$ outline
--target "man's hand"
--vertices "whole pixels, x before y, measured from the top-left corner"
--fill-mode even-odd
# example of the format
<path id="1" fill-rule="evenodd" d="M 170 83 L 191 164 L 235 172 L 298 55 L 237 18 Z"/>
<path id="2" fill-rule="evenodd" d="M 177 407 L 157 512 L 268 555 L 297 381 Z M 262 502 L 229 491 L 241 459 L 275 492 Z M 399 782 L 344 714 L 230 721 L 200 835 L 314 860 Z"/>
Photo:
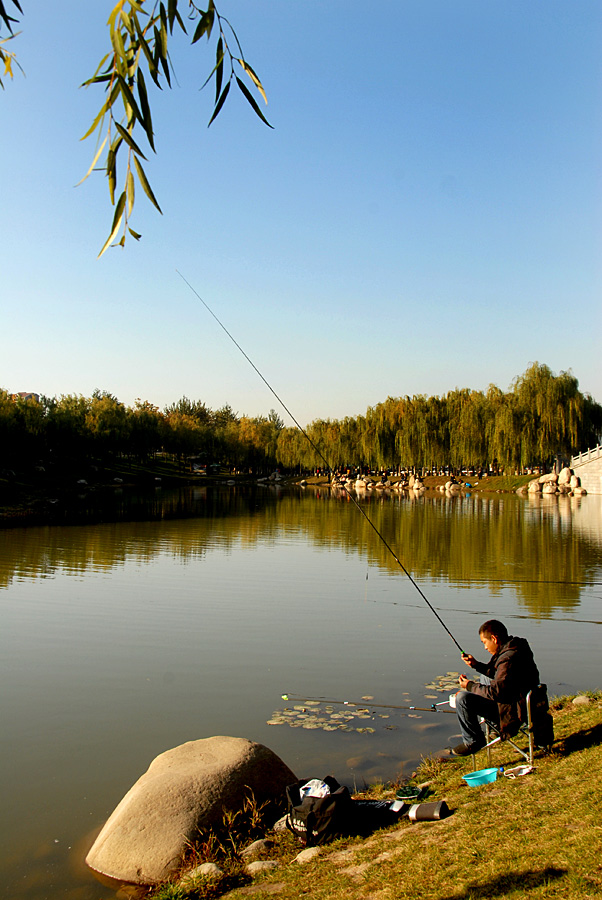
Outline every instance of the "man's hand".
<path id="1" fill-rule="evenodd" d="M 469 667 L 474 668 L 477 661 L 471 654 L 462 653 L 462 658 L 463 662 L 469 666 Z"/>
<path id="2" fill-rule="evenodd" d="M 470 680 L 466 675 L 463 674 L 459 676 L 459 682 L 461 689 L 466 690 L 466 686 Z"/>

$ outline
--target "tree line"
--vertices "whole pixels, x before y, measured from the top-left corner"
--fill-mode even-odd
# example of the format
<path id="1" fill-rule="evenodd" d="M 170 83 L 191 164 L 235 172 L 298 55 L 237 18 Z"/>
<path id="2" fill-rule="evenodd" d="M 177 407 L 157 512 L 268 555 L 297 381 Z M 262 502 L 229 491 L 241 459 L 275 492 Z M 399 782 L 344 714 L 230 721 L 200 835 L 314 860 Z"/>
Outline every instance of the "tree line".
<path id="1" fill-rule="evenodd" d="M 237 415 L 228 404 L 217 410 L 185 397 L 161 410 L 147 401 L 138 400 L 129 408 L 109 392 L 97 390 L 89 399 L 80 395 L 24 399 L 0 389 L 0 462 L 7 467 L 59 459 L 105 458 L 117 455 L 144 461 L 161 451 L 182 460 L 193 457 L 255 472 L 278 466 L 286 470 L 307 471 L 318 467 L 431 468 L 493 465 L 508 470 L 547 465 L 557 456 L 567 457 L 599 442 L 602 432 L 602 406 L 579 390 L 578 381 L 570 371 L 556 375 L 545 365 L 534 363 L 504 392 L 492 384 L 485 392 L 458 388 L 442 396 L 389 397 L 359 416 L 312 421 L 304 435 L 297 427 L 286 427 L 274 409 L 266 416 Z"/>

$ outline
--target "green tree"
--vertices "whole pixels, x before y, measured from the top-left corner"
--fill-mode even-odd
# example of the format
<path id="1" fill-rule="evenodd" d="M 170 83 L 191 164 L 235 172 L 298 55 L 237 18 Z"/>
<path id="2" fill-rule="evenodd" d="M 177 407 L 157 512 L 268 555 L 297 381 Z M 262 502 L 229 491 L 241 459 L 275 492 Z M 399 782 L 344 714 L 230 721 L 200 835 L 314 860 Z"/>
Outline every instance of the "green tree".
<path id="1" fill-rule="evenodd" d="M 47 411 L 47 436 L 48 446 L 55 456 L 63 458 L 72 458 L 79 457 L 87 451 L 90 437 L 86 421 L 90 408 L 90 400 L 80 395 L 61 395 L 60 399 L 52 398 L 44 398 Z"/>
<path id="2" fill-rule="evenodd" d="M 130 449 L 139 460 L 145 460 L 161 448 L 163 444 L 166 427 L 165 417 L 157 407 L 147 401 L 142 401 L 137 398 L 133 409 L 127 409 L 129 425 L 128 429 Z"/>
<path id="3" fill-rule="evenodd" d="M 126 407 L 113 395 L 105 391 L 95 390 L 86 415 L 86 427 L 92 439 L 93 445 L 98 453 L 102 455 L 119 453 L 125 451 L 129 434 L 129 423 Z"/>
<path id="4" fill-rule="evenodd" d="M 188 416 L 196 421 L 201 425 L 207 425 L 211 423 L 213 419 L 213 412 L 201 400 L 193 401 L 189 400 L 185 395 L 177 403 L 173 403 L 165 408 L 164 412 L 167 417 L 177 412 Z"/>
<path id="5" fill-rule="evenodd" d="M 206 445 L 206 430 L 192 417 L 182 412 L 175 412 L 167 417 L 167 426 L 164 438 L 164 446 L 167 451 L 174 454 L 181 460 L 183 456 L 201 453 Z"/>

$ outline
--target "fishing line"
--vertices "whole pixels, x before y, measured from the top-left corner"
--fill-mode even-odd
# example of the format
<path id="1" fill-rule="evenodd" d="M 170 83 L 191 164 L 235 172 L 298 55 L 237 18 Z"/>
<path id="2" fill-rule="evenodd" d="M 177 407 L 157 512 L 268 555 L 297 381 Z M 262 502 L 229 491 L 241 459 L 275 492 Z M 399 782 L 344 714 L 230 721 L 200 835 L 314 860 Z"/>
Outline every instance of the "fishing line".
<path id="1" fill-rule="evenodd" d="M 581 619 L 573 617 L 558 618 L 552 617 L 545 617 L 545 623 L 554 623 L 563 624 L 567 622 L 586 624 L 602 625 L 602 621 Z M 449 612 L 462 613 L 468 615 L 475 615 L 481 617 L 486 617 L 491 615 L 490 611 L 461 608 L 453 608 L 447 607 L 444 611 Z M 421 605 L 411 604 L 402 604 L 398 601 L 389 601 L 378 599 L 366 600 L 375 605 L 385 605 L 402 606 L 406 608 L 422 609 Z M 533 621 L 533 616 L 525 614 L 515 613 L 504 613 L 504 618 Z"/>
<path id="2" fill-rule="evenodd" d="M 382 704 L 371 703 L 364 701 L 361 702 L 353 700 L 341 700 L 324 697 L 300 697 L 293 694 L 286 693 L 281 695 L 281 698 L 286 701 L 304 703 L 312 703 L 319 702 L 327 704 L 342 705 L 353 707 L 357 707 L 365 709 L 380 708 L 402 710 L 412 710 L 432 712 L 450 713 L 455 715 L 455 711 L 449 710 L 442 710 L 437 708 L 450 702 L 448 700 L 433 704 L 429 707 L 424 707 L 404 705 Z"/>
<path id="3" fill-rule="evenodd" d="M 300 424 L 284 402 L 233 336 L 196 290 L 187 280 L 177 268 L 177 273 L 207 310 L 221 328 L 238 349 L 282 407 L 287 413 L 327 468 L 332 471 L 330 464 L 307 432 Z M 432 605 L 420 587 L 381 533 L 346 486 L 342 485 L 349 498 L 385 546 L 418 593 L 462 654 L 465 654 L 460 645 L 443 620 Z"/>

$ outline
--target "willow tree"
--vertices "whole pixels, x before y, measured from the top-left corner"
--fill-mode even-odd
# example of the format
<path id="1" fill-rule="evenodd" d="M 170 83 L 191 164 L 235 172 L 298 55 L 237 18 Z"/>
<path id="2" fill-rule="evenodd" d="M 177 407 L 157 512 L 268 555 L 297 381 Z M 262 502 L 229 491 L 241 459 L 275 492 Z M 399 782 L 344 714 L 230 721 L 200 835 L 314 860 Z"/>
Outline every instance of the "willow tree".
<path id="1" fill-rule="evenodd" d="M 109 47 L 93 75 L 84 82 L 83 87 L 100 87 L 104 92 L 104 98 L 96 115 L 82 139 L 94 138 L 96 144 L 91 164 L 82 182 L 94 171 L 106 174 L 110 203 L 115 208 L 109 234 L 99 253 L 99 257 L 112 245 L 124 246 L 128 234 L 137 241 L 142 236 L 130 226 L 138 185 L 160 214 L 161 208 L 149 182 L 143 164 L 149 151 L 155 152 L 154 128 L 147 84 L 153 83 L 156 88 L 171 87 L 173 68 L 169 49 L 175 30 L 188 34 L 184 19 L 189 23 L 191 45 L 197 44 L 203 38 L 215 41 L 213 66 L 202 87 L 213 82 L 214 102 L 209 126 L 219 114 L 233 86 L 241 92 L 259 118 L 271 128 L 258 103 L 259 97 L 267 104 L 266 94 L 259 78 L 245 57 L 236 33 L 228 20 L 218 12 L 213 0 L 208 0 L 205 10 L 192 0 L 167 0 L 167 4 L 153 0 L 119 0 L 109 12 L 108 27 Z M 0 61 L 4 66 L 4 75 L 11 77 L 18 62 L 11 43 L 16 37 L 14 27 L 23 11 L 18 0 L 0 0 Z M 2 29 L 9 33 L 5 38 Z"/>
<path id="2" fill-rule="evenodd" d="M 313 460 L 313 451 L 307 439 L 297 427 L 284 427 L 278 432 L 277 443 L 277 457 L 282 463 L 285 468 L 293 468 L 297 466 L 306 468 L 310 468 L 314 465 Z"/>
<path id="3" fill-rule="evenodd" d="M 407 396 L 397 401 L 396 408 L 399 417 L 395 443 L 397 455 L 403 465 L 411 467 L 427 467 L 441 465 L 445 462 L 447 439 L 445 409 L 438 397 L 428 397 L 424 395 L 416 395 L 411 398 Z"/>
<path id="4" fill-rule="evenodd" d="M 485 409 L 485 398 L 482 392 L 466 389 L 456 390 L 447 393 L 446 400 L 450 440 L 449 459 L 452 465 L 459 468 L 463 465 L 472 464 L 485 464 L 488 460 L 488 455 L 485 431 L 486 414 Z"/>
<path id="5" fill-rule="evenodd" d="M 546 463 L 555 455 L 569 455 L 579 448 L 585 404 L 583 395 L 578 389 L 578 380 L 569 372 L 561 372 L 559 376 L 554 375 L 548 366 L 535 362 L 524 373 L 513 381 L 512 392 L 520 422 L 521 446 L 521 464 L 526 465 Z"/>
<path id="6" fill-rule="evenodd" d="M 514 398 L 512 394 L 505 393 L 498 387 L 492 384 L 488 388 L 486 396 L 486 410 L 485 437 L 488 451 L 487 462 L 492 463 L 496 461 L 502 467 L 508 467 L 513 469 L 521 465 L 521 443 L 520 420 Z"/>

